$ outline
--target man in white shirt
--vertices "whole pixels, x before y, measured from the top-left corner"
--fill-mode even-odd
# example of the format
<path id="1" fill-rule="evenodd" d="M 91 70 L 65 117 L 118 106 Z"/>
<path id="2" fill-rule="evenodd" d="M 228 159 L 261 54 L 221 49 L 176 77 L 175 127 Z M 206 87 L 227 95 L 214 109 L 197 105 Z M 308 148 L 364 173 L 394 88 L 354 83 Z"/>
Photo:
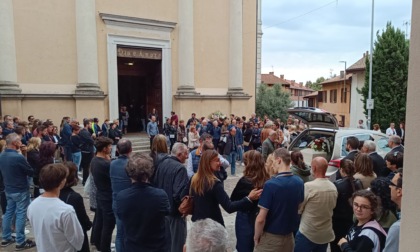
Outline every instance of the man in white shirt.
<path id="1" fill-rule="evenodd" d="M 397 134 L 395 128 L 395 123 L 391 122 L 390 125 L 390 126 L 391 127 L 387 128 L 386 133 L 386 135 L 391 136 L 391 135 L 395 135 Z"/>
<path id="2" fill-rule="evenodd" d="M 75 252 L 81 250 L 84 240 L 84 234 L 73 207 L 64 203 L 59 197 L 60 191 L 66 183 L 66 179 L 68 175 L 68 170 L 63 164 L 50 164 L 41 169 L 39 180 L 45 191 L 44 194 L 35 199 L 28 207 L 28 217 L 33 229 L 38 251 L 48 251 Z"/>

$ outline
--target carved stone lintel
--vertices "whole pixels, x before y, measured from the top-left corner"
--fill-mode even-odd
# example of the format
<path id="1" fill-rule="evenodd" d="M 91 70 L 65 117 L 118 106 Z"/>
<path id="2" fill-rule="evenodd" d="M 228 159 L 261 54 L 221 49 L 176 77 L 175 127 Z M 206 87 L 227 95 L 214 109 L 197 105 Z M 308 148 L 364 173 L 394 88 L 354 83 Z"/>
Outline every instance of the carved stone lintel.
<path id="1" fill-rule="evenodd" d="M 192 86 L 179 86 L 176 93 L 178 95 L 187 95 L 191 96 L 192 95 L 200 95 L 200 93 L 196 92 L 195 88 Z"/>
<path id="2" fill-rule="evenodd" d="M 1 81 L 0 79 L 0 93 L 3 94 L 19 94 L 23 91 L 19 88 L 19 84 L 15 83 L 16 82 L 5 81 Z"/>
<path id="3" fill-rule="evenodd" d="M 79 83 L 75 91 L 75 94 L 80 95 L 99 95 L 103 96 L 104 94 L 104 93 L 97 84 L 93 83 Z"/>

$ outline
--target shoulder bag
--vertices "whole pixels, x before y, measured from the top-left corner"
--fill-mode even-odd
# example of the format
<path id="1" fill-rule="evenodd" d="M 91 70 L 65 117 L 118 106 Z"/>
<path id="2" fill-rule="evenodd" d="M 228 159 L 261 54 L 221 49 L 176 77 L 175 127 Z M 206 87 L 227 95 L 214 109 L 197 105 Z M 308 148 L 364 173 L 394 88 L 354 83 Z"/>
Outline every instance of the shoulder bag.
<path id="1" fill-rule="evenodd" d="M 178 207 L 178 211 L 181 213 L 182 217 L 186 217 L 187 215 L 191 215 L 193 214 L 194 204 L 194 198 L 191 194 L 191 188 L 190 186 L 189 195 L 187 195 L 182 198 L 180 206 Z"/>

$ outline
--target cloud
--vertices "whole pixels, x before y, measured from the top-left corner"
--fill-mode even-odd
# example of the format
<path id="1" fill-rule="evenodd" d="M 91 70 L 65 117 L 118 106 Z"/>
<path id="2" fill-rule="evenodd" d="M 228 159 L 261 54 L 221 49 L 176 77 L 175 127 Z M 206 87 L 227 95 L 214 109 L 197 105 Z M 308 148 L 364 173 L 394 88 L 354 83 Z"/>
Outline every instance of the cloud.
<path id="1" fill-rule="evenodd" d="M 262 15 L 263 22 L 262 59 L 262 72 L 265 73 L 274 69 L 276 74 L 285 74 L 285 78 L 304 82 L 308 80 L 314 80 L 320 76 L 329 77 L 331 68 L 334 75 L 339 73 L 344 68 L 344 64 L 338 61 L 343 60 L 347 61 L 347 67 L 362 57 L 363 53 L 370 49 L 371 1 L 361 0 L 324 1 L 300 0 L 293 1 L 279 0 L 262 0 Z M 376 31 L 383 29 L 390 20 L 394 26 L 405 31 L 403 23 L 411 19 L 411 0 L 401 0 L 397 1 L 383 1 L 375 3 L 374 38 L 376 37 Z"/>

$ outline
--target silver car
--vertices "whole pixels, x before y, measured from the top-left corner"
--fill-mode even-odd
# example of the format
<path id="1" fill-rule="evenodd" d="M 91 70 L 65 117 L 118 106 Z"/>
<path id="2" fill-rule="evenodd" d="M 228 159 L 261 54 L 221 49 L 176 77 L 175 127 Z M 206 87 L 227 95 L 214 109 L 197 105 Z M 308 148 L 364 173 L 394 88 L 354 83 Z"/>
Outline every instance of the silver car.
<path id="1" fill-rule="evenodd" d="M 296 137 L 288 147 L 288 151 L 300 150 L 304 156 L 305 161 L 309 166 L 312 158 L 318 156 L 322 156 L 326 158 L 329 163 L 327 174 L 333 182 L 335 179 L 335 174 L 340 165 L 340 161 L 349 153 L 345 150 L 348 137 L 352 136 L 357 137 L 360 141 L 371 140 L 375 142 L 377 147 L 376 152 L 383 157 L 391 150 L 388 146 L 388 136 L 382 133 L 370 130 L 362 129 L 351 129 L 339 128 L 337 121 L 334 115 L 321 109 L 308 107 L 288 108 L 288 113 L 305 123 L 308 127 Z"/>

